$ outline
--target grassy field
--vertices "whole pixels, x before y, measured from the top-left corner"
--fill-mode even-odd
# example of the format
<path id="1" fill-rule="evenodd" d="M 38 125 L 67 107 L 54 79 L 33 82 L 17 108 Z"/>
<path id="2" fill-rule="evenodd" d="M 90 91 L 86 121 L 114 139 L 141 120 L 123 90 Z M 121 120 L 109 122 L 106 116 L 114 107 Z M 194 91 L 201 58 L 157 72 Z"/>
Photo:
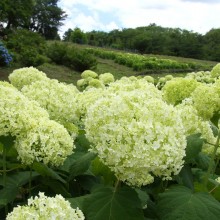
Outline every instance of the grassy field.
<path id="1" fill-rule="evenodd" d="M 115 77 L 117 79 L 121 78 L 123 76 L 131 76 L 146 75 L 150 75 L 156 78 L 158 78 L 171 73 L 165 71 L 161 71 L 160 73 L 151 72 L 145 73 L 147 72 L 141 72 L 135 71 L 131 68 L 115 63 L 113 60 L 97 58 L 98 63 L 97 67 L 94 71 L 100 74 L 108 72 L 112 73 Z M 71 69 L 67 67 L 50 63 L 46 63 L 36 68 L 46 73 L 49 78 L 53 79 L 57 79 L 62 82 L 71 83 L 76 84 L 76 81 L 81 78 L 80 74 L 82 72 L 78 72 Z M 207 66 L 206 70 L 211 70 L 212 67 L 217 64 L 217 62 L 200 60 L 192 59 L 188 58 L 174 57 L 170 56 L 152 55 L 160 58 L 167 59 L 171 59 L 183 62 L 195 62 L 195 63 Z M 16 66 L 0 68 L 0 80 L 4 80 L 8 81 L 8 75 L 15 69 L 21 68 L 21 66 L 15 65 Z M 172 73 L 173 76 L 183 76 L 187 73 L 174 73 L 176 72 Z M 144 56 L 153 56 L 149 54 Z M 85 47 L 85 45 L 83 46 L 79 46 L 81 47 Z"/>

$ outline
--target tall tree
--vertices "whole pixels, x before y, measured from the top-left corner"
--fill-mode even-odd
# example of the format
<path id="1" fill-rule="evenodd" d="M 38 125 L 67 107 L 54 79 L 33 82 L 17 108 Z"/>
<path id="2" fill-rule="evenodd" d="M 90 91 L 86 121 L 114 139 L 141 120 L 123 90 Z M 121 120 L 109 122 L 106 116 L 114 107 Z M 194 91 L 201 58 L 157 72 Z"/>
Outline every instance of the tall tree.
<path id="1" fill-rule="evenodd" d="M 21 27 L 27 27 L 31 16 L 33 11 L 33 7 L 35 3 L 35 0 L 1 0 L 0 3 L 0 23 L 5 24 L 6 24 L 6 29 L 16 28 L 20 26 Z"/>
<path id="2" fill-rule="evenodd" d="M 58 28 L 63 24 L 62 22 L 66 17 L 67 16 L 64 11 L 60 8 L 57 6 L 58 0 L 35 0 L 35 6 L 34 6 L 32 15 L 30 21 L 30 26 L 29 26 L 31 30 L 36 31 L 42 34 L 47 39 L 53 39 L 57 37 Z"/>

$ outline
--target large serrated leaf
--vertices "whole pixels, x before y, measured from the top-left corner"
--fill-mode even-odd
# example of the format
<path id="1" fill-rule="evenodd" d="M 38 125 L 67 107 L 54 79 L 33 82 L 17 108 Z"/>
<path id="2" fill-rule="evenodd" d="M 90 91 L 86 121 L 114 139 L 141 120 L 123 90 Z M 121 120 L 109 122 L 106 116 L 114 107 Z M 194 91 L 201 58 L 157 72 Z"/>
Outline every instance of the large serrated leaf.
<path id="1" fill-rule="evenodd" d="M 203 192 L 193 193 L 190 189 L 183 186 L 176 186 L 172 187 L 165 192 L 160 194 L 157 209 L 159 216 L 161 220 L 208 220 L 206 219 L 215 220 L 219 220 L 220 214 L 220 203 L 212 197 L 209 193 Z"/>
<path id="2" fill-rule="evenodd" d="M 0 191 L 0 205 L 5 205 L 8 203 L 13 201 L 17 195 L 21 186 L 27 183 L 28 183 L 30 176 L 30 172 L 28 171 L 23 171 L 25 172 L 21 172 L 10 175 L 7 175 L 6 180 L 6 186 L 1 190 Z M 32 172 L 32 179 L 37 177 L 39 174 L 35 172 Z M 1 175 L 0 180 L 0 185 L 4 185 L 3 181 L 3 177 Z"/>
<path id="3" fill-rule="evenodd" d="M 69 181 L 70 179 L 71 181 L 74 177 L 79 175 L 82 174 L 88 170 L 92 160 L 96 157 L 96 154 L 89 152 L 85 154 L 81 157 L 73 162 L 71 166 L 69 171 L 70 171 Z"/>
<path id="4" fill-rule="evenodd" d="M 141 202 L 137 194 L 134 189 L 127 187 L 122 188 L 115 192 L 114 188 L 108 187 L 97 188 L 97 189 L 93 191 L 89 198 L 84 201 L 83 206 L 83 210 L 86 216 L 86 219 L 91 220 L 120 220 L 124 219 L 129 220 L 144 220 L 144 217 L 141 205 Z"/>
<path id="5" fill-rule="evenodd" d="M 201 138 L 201 134 L 194 134 L 189 136 L 188 135 L 187 140 L 186 155 L 184 159 L 186 163 L 189 163 L 194 161 L 194 159 L 199 153 L 201 151 L 204 140 Z"/>
<path id="6" fill-rule="evenodd" d="M 66 183 L 66 181 L 62 178 L 53 170 L 44 164 L 39 162 L 37 162 L 35 161 L 32 166 L 33 171 L 34 170 L 43 176 L 51 177 L 51 178 L 61 181 L 62 183 Z"/>

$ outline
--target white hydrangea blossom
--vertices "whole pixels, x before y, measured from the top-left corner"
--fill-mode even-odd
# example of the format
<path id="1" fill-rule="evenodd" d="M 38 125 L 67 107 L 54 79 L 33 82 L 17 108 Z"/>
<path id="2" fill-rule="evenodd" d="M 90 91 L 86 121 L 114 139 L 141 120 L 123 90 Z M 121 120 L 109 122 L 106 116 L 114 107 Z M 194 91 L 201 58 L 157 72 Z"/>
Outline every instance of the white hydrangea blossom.
<path id="1" fill-rule="evenodd" d="M 65 126 L 66 123 L 73 123 L 77 125 L 79 118 L 79 114 L 77 105 L 76 100 L 76 96 L 78 92 L 79 92 L 75 86 L 70 84 L 68 85 L 61 83 L 56 80 L 46 80 L 44 81 L 39 81 L 35 82 L 30 85 L 22 87 L 22 93 L 30 99 L 37 101 L 41 107 L 47 110 L 50 116 L 50 118 L 57 121 Z"/>
<path id="2" fill-rule="evenodd" d="M 28 100 L 23 94 L 19 92 L 16 88 L 8 86 L 0 85 L 0 98 L 1 96 L 0 103 L 0 135 L 7 135 L 11 134 L 13 136 L 21 135 L 21 133 L 25 133 L 33 127 L 36 126 L 36 119 L 41 118 L 47 120 L 49 120 L 49 116 L 46 110 L 42 109 L 37 102 Z"/>
<path id="3" fill-rule="evenodd" d="M 157 98 L 162 99 L 162 93 L 151 83 L 150 83 L 145 79 L 144 78 L 138 79 L 135 77 L 124 77 L 114 82 L 109 85 L 108 89 L 108 93 L 114 93 L 119 94 L 120 92 L 129 91 L 139 91 L 146 95 L 147 97 L 145 98 Z"/>
<path id="4" fill-rule="evenodd" d="M 203 146 L 203 152 L 204 152 L 208 153 L 213 152 L 213 144 L 217 143 L 216 142 L 216 138 L 213 133 L 210 125 L 209 121 L 205 121 L 200 117 L 198 115 L 197 111 L 193 106 L 183 102 L 183 103 L 177 106 L 177 109 L 180 111 L 183 123 L 186 133 L 187 136 L 198 133 L 201 133 L 201 137 L 205 139 L 206 141 Z"/>
<path id="5" fill-rule="evenodd" d="M 99 75 L 99 79 L 104 85 L 108 85 L 113 82 L 115 81 L 114 76 L 110 73 L 104 73 Z"/>
<path id="6" fill-rule="evenodd" d="M 31 101 L 20 92 L 17 89 L 7 86 L 0 85 L 0 96 L 2 97 L 0 100 L 0 135 L 5 135 L 3 136 L 11 135 L 16 137 L 16 142 L 15 146 L 18 152 L 18 156 L 24 164 L 31 164 L 35 160 L 42 161 L 46 164 L 50 163 L 55 166 L 62 164 L 66 157 L 71 154 L 74 147 L 72 139 L 65 128 L 61 125 L 54 121 L 50 121 L 47 111 L 40 107 L 38 103 L 34 101 Z"/>
<path id="7" fill-rule="evenodd" d="M 101 98 L 92 105 L 90 107 L 87 112 L 87 116 L 85 120 L 85 129 L 88 140 L 93 144 L 92 151 L 96 152 L 104 164 L 107 164 L 120 180 L 125 181 L 130 185 L 138 186 L 150 184 L 154 181 L 154 176 L 158 176 L 164 179 L 170 179 L 172 174 L 178 174 L 182 168 L 186 145 L 186 138 L 183 125 L 178 111 L 172 106 L 168 105 L 159 99 L 143 99 L 140 92 L 135 91 L 121 93 L 118 95 L 113 94 L 106 97 Z"/>
<path id="8" fill-rule="evenodd" d="M 12 212 L 7 215 L 6 220 L 60 220 L 84 220 L 85 218 L 83 212 L 78 208 L 74 209 L 71 207 L 69 202 L 64 199 L 61 195 L 57 195 L 54 197 L 48 197 L 44 195 L 45 194 L 41 192 L 40 191 L 39 196 L 31 197 L 28 201 L 28 205 L 20 206 L 14 208 Z"/>
<path id="9" fill-rule="evenodd" d="M 198 111 L 198 115 L 202 117 L 203 119 L 208 120 L 212 118 L 214 114 L 218 112 L 220 109 L 220 97 L 215 87 L 216 86 L 216 82 L 215 84 L 201 84 L 192 92 L 191 96 L 193 104 L 193 105 L 196 109 Z"/>
<path id="10" fill-rule="evenodd" d="M 82 72 L 81 77 L 84 79 L 86 79 L 90 77 L 93 78 L 98 78 L 98 74 L 95 72 L 91 70 L 86 70 Z"/>
<path id="11" fill-rule="evenodd" d="M 46 120 L 38 119 L 36 126 L 22 135 L 19 135 L 16 139 L 15 147 L 18 152 L 18 158 L 21 159 L 22 163 L 30 165 L 34 162 L 34 160 L 43 162 L 45 164 L 49 164 L 53 166 L 57 166 L 62 165 L 64 161 L 73 151 L 74 147 L 72 139 L 66 129 L 60 124 L 54 121 L 50 120 Z"/>
<path id="12" fill-rule="evenodd" d="M 23 68 L 17 69 L 12 72 L 8 77 L 10 81 L 12 84 L 13 85 L 20 90 L 23 86 L 28 85 L 29 85 L 33 82 L 38 81 L 43 81 L 49 79 L 44 72 L 40 71 L 37 69 L 33 67 L 25 67 Z"/>
<path id="13" fill-rule="evenodd" d="M 167 102 L 171 104 L 176 105 L 180 103 L 186 98 L 190 97 L 191 94 L 195 89 L 198 85 L 198 83 L 196 80 L 187 78 L 182 78 L 178 77 L 180 78 L 174 78 L 166 83 L 162 89 L 163 95 L 163 99 Z"/>

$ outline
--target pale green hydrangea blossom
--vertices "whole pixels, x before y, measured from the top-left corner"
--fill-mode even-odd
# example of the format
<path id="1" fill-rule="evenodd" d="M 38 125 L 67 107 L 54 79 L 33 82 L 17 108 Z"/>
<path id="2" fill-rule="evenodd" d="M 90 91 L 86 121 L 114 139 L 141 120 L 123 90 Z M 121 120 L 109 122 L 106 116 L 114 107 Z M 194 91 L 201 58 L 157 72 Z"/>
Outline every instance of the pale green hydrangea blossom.
<path id="1" fill-rule="evenodd" d="M 98 74 L 95 72 L 91 70 L 86 70 L 82 72 L 81 77 L 84 79 L 86 79 L 90 77 L 93 78 L 98 78 Z"/>
<path id="2" fill-rule="evenodd" d="M 31 101 L 15 88 L 0 85 L 0 96 L 2 97 L 0 100 L 0 135 L 8 136 L 9 135 L 16 137 L 16 142 L 15 147 L 18 152 L 18 156 L 24 164 L 31 164 L 35 160 L 42 161 L 46 164 L 50 163 L 55 166 L 62 164 L 66 157 L 71 154 L 74 147 L 72 139 L 69 135 L 66 129 L 61 125 L 49 119 L 49 116 L 47 111 L 40 107 L 38 103 L 34 101 Z"/>
<path id="3" fill-rule="evenodd" d="M 106 86 L 102 83 L 103 82 L 98 79 L 93 79 L 89 81 L 89 88 L 93 87 L 98 88 L 103 88 Z M 87 88 L 88 90 L 88 87 Z"/>
<path id="4" fill-rule="evenodd" d="M 115 81 L 114 76 L 110 73 L 104 73 L 99 75 L 99 79 L 104 85 L 108 85 L 113 82 Z"/>
<path id="5" fill-rule="evenodd" d="M 144 79 L 148 82 L 154 84 L 155 81 L 153 77 L 151 76 L 145 76 Z"/>
<path id="6" fill-rule="evenodd" d="M 21 90 L 23 86 L 28 85 L 36 81 L 42 81 L 47 80 L 49 79 L 44 72 L 40 71 L 37 69 L 33 67 L 25 67 L 23 68 L 17 69 L 12 72 L 8 77 L 12 85 L 16 87 L 17 89 Z"/>
<path id="7" fill-rule="evenodd" d="M 194 79 L 199 82 L 206 83 L 213 83 L 215 82 L 215 78 L 212 78 L 211 76 L 211 72 L 209 71 L 201 71 L 197 72 L 193 72 L 187 73 L 188 74 L 184 77 L 187 78 Z"/>
<path id="8" fill-rule="evenodd" d="M 46 120 L 38 119 L 36 126 L 22 135 L 20 135 L 16 138 L 15 147 L 17 150 L 19 156 L 18 157 L 22 163 L 30 165 L 35 161 L 33 160 L 54 166 L 62 165 L 65 159 L 72 153 L 75 146 L 73 146 L 73 141 L 66 129 L 60 124 L 54 121 L 50 120 Z"/>
<path id="9" fill-rule="evenodd" d="M 206 140 L 203 145 L 203 152 L 209 153 L 207 152 L 213 152 L 213 144 L 217 143 L 216 142 L 216 138 L 213 133 L 209 121 L 204 121 L 200 116 L 199 118 L 197 110 L 193 107 L 193 106 L 183 102 L 183 103 L 177 106 L 177 108 L 180 112 L 183 123 L 186 133 L 187 136 L 198 133 L 201 133 L 201 137 L 205 139 Z"/>
<path id="10" fill-rule="evenodd" d="M 106 95 L 106 89 L 96 88 L 90 88 L 89 90 L 85 90 L 82 92 L 78 93 L 76 97 L 77 101 L 78 112 L 79 111 L 80 113 L 80 117 L 82 121 L 87 112 L 87 110 L 90 106 L 91 105 L 101 97 Z"/>
<path id="11" fill-rule="evenodd" d="M 78 208 L 74 209 L 71 207 L 69 202 L 64 199 L 61 195 L 57 195 L 54 197 L 48 197 L 44 195 L 45 194 L 41 192 L 40 191 L 39 196 L 31 197 L 28 201 L 28 205 L 20 206 L 14 208 L 12 212 L 7 215 L 6 220 L 84 220 L 85 218 L 83 212 Z"/>
<path id="12" fill-rule="evenodd" d="M 0 103 L 0 135 L 7 135 L 11 134 L 13 136 L 17 136 L 22 134 L 20 133 L 25 133 L 29 130 L 36 126 L 36 119 L 41 118 L 47 120 L 49 120 L 49 116 L 46 110 L 42 109 L 37 102 L 33 101 L 31 101 L 15 88 L 13 87 L 0 85 L 0 98 L 1 96 Z"/>
<path id="13" fill-rule="evenodd" d="M 186 98 L 190 97 L 191 94 L 195 89 L 198 85 L 198 83 L 197 81 L 193 79 L 183 78 L 173 78 L 173 79 L 167 82 L 166 83 L 162 89 L 163 95 L 163 99 L 170 104 L 176 105 L 180 103 Z"/>
<path id="14" fill-rule="evenodd" d="M 141 91 L 149 98 L 154 97 L 152 98 L 157 98 L 162 99 L 162 93 L 151 83 L 150 83 L 143 78 L 141 79 L 137 79 L 135 76 L 135 79 L 131 78 L 124 77 L 110 84 L 107 91 L 109 92 L 107 93 L 113 93 L 118 94 L 125 91 L 137 91 L 137 90 Z"/>
<path id="15" fill-rule="evenodd" d="M 35 100 L 39 103 L 41 107 L 47 110 L 50 116 L 50 118 L 57 121 L 65 126 L 69 123 L 77 124 L 79 120 L 79 112 L 76 110 L 78 109 L 76 101 L 76 96 L 79 91 L 77 89 L 74 85 L 68 85 L 61 83 L 56 80 L 47 80 L 45 81 L 39 81 L 35 82 L 30 85 L 22 87 L 22 93 L 30 99 Z M 76 134 L 74 132 L 70 134 L 75 138 Z M 68 129 L 69 126 L 65 127 Z"/>
<path id="16" fill-rule="evenodd" d="M 199 116 L 200 116 L 204 119 L 207 120 L 211 119 L 214 115 L 216 113 L 220 110 L 220 97 L 214 85 L 216 84 L 201 84 L 192 92 L 191 96 L 193 104 L 197 111 Z"/>
<path id="17" fill-rule="evenodd" d="M 220 75 L 220 63 L 219 63 L 213 67 L 211 71 L 211 77 L 214 78 L 218 78 Z"/>
<path id="18" fill-rule="evenodd" d="M 106 97 L 101 98 L 92 105 L 88 110 L 87 116 L 85 120 L 85 129 L 88 140 L 93 144 L 92 151 L 96 152 L 103 163 L 107 165 L 116 174 L 117 178 L 128 183 L 130 185 L 138 186 L 150 184 L 154 181 L 154 176 L 158 176 L 164 179 L 171 179 L 171 174 L 175 175 L 179 173 L 184 163 L 183 158 L 185 156 L 186 138 L 183 125 L 178 111 L 172 106 L 168 105 L 160 99 L 143 99 L 143 96 L 140 96 L 141 92 L 135 91 L 131 92 L 125 92 L 118 95 L 113 94 Z"/>

